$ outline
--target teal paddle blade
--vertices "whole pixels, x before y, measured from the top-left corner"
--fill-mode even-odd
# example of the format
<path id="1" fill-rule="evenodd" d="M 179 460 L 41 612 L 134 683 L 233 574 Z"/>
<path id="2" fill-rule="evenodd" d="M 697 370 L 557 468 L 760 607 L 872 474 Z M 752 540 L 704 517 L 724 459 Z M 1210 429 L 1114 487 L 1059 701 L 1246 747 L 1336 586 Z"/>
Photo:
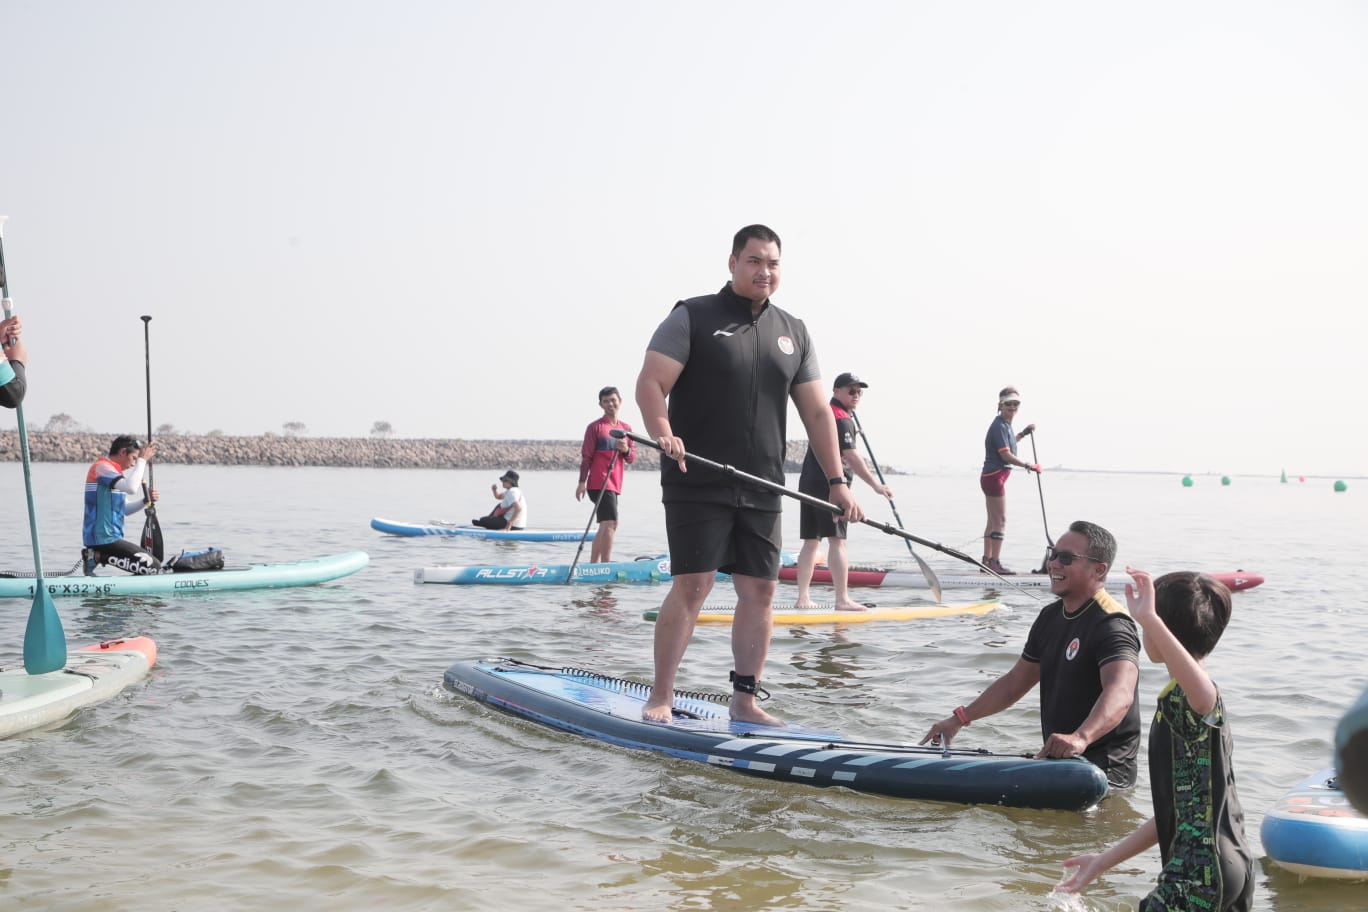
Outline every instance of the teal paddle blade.
<path id="1" fill-rule="evenodd" d="M 33 602 L 27 624 L 23 649 L 24 666 L 27 673 L 34 675 L 60 670 L 66 665 L 67 655 L 65 636 L 52 599 L 42 580 L 36 580 L 38 592 Z"/>

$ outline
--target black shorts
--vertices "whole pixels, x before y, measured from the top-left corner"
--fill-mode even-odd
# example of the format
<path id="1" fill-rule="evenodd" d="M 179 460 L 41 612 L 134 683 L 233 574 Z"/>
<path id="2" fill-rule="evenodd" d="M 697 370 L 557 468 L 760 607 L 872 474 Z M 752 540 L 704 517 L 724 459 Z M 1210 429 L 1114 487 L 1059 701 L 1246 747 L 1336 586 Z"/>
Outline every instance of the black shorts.
<path id="1" fill-rule="evenodd" d="M 826 509 L 817 508 L 804 502 L 800 504 L 800 540 L 812 540 L 830 538 L 846 539 L 849 525 L 847 520 L 837 518 L 838 514 Z"/>
<path id="2" fill-rule="evenodd" d="M 599 490 L 590 490 L 586 492 L 593 503 L 597 504 L 596 516 L 597 522 L 618 521 L 618 492 Z"/>
<path id="3" fill-rule="evenodd" d="M 782 512 L 771 512 L 714 503 L 666 502 L 664 506 L 672 574 L 720 571 L 771 580 L 777 580 L 780 560 Z"/>

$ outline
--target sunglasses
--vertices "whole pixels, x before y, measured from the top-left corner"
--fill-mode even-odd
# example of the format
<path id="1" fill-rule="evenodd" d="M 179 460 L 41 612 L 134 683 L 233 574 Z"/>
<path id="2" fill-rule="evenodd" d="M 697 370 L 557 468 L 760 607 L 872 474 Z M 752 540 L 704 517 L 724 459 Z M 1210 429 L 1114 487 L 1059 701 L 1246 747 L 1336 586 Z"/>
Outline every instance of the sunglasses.
<path id="1" fill-rule="evenodd" d="M 1059 549 L 1051 547 L 1047 547 L 1047 561 L 1056 561 L 1063 566 L 1071 566 L 1075 560 L 1085 560 L 1100 563 L 1104 562 L 1089 556 Z"/>
<path id="2" fill-rule="evenodd" d="M 1009 401 L 1001 403 L 1002 406 L 1006 408 L 1015 408 L 1019 407 L 1020 403 L 1019 401 Z"/>
<path id="3" fill-rule="evenodd" d="M 864 389 L 860 387 L 853 387 L 847 389 L 847 394 L 853 397 L 860 396 L 864 395 Z"/>

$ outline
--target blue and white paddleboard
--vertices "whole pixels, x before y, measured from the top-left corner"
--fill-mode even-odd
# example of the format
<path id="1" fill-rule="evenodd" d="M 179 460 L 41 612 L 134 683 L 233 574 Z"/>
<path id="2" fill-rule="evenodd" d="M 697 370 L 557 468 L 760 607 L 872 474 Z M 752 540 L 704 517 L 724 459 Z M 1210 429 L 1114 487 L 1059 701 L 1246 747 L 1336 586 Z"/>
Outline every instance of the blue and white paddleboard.
<path id="1" fill-rule="evenodd" d="M 672 581 L 671 562 L 667 555 L 643 557 L 634 560 L 576 564 L 572 573 L 570 564 L 440 566 L 420 568 L 414 571 L 415 584 L 454 584 L 459 585 L 492 584 L 513 585 L 583 583 L 599 584 L 618 583 L 655 583 Z M 794 552 L 780 552 L 783 566 L 789 566 L 797 559 Z M 717 573 L 717 580 L 729 580 L 729 574 Z"/>
<path id="2" fill-rule="evenodd" d="M 582 669 L 541 667 L 510 659 L 455 663 L 445 671 L 444 686 L 508 713 L 563 731 L 622 746 L 653 751 L 773 780 L 819 786 L 843 786 L 854 790 L 901 798 L 1048 809 L 1084 810 L 1098 803 L 1109 790 L 1103 771 L 1081 759 L 1043 760 L 964 749 L 947 749 L 852 741 L 834 732 L 794 726 L 772 727 L 729 720 L 726 696 L 676 692 L 674 720 L 668 724 L 642 722 L 641 711 L 649 694 L 649 686 Z"/>
<path id="3" fill-rule="evenodd" d="M 575 566 L 572 574 L 570 564 L 457 566 L 420 568 L 415 571 L 415 582 L 430 584 L 504 584 L 508 585 L 549 584 L 572 582 L 593 583 L 645 583 L 671 581 L 670 562 L 668 556 L 641 560 L 598 563 L 582 563 Z"/>
<path id="4" fill-rule="evenodd" d="M 365 552 L 357 551 L 318 558 L 191 573 L 165 573 L 151 576 L 113 575 L 44 577 L 45 588 L 52 597 L 108 597 L 165 594 L 171 595 L 313 585 L 352 574 L 365 567 L 369 559 Z M 34 596 L 35 579 L 31 577 L 2 577 L 0 581 L 0 598 L 30 598 Z"/>
<path id="5" fill-rule="evenodd" d="M 1353 808 L 1344 794 L 1337 786 L 1334 769 L 1325 769 L 1300 782 L 1278 800 L 1262 822 L 1260 836 L 1268 857 L 1278 865 L 1297 874 L 1314 877 L 1353 880 L 1368 880 L 1368 819 Z"/>
<path id="6" fill-rule="evenodd" d="M 410 523 L 374 517 L 370 522 L 371 528 L 387 534 L 410 537 L 431 536 L 458 536 L 476 539 L 523 541 L 593 541 L 597 531 L 591 528 L 586 535 L 583 529 L 553 530 L 492 530 L 467 524 L 459 524 L 442 520 L 431 520 L 427 523 Z"/>

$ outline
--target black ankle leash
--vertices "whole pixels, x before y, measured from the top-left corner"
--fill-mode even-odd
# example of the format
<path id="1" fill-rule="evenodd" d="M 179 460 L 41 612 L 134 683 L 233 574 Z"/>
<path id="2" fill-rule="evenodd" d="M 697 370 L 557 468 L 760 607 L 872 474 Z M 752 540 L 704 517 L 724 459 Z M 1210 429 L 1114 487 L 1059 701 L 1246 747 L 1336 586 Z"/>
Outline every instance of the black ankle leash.
<path id="1" fill-rule="evenodd" d="M 758 684 L 757 677 L 752 675 L 739 675 L 733 669 L 730 673 L 730 678 L 734 691 L 755 695 L 759 700 L 764 701 L 770 699 L 770 693 Z"/>

